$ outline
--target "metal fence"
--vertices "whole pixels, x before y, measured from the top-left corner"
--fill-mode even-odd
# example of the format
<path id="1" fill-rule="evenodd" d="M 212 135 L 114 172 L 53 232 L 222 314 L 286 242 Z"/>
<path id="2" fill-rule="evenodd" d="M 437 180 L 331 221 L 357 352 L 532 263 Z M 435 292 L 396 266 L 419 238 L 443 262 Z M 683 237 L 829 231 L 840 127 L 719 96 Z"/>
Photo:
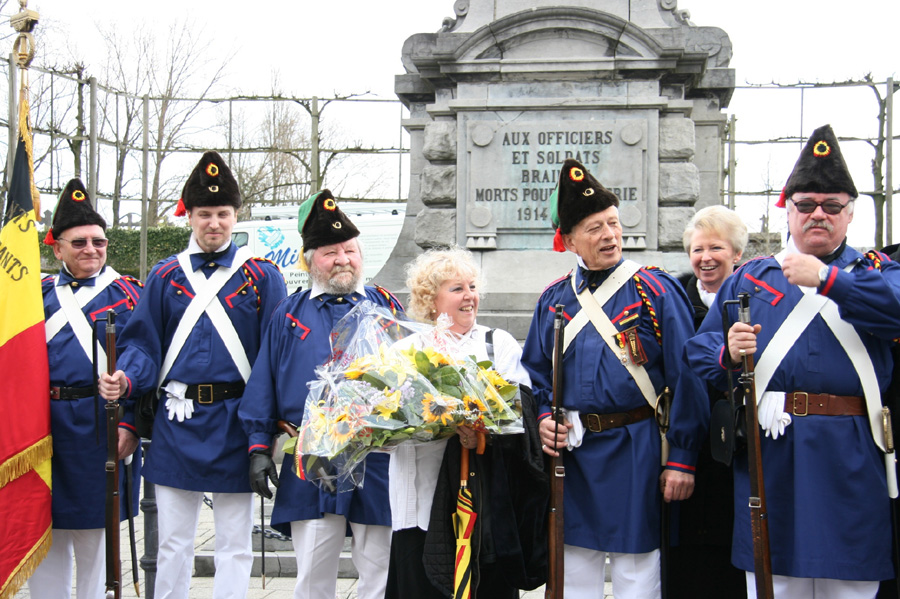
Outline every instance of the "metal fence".
<path id="1" fill-rule="evenodd" d="M 277 96 L 252 96 L 177 98 L 132 95 L 74 72 L 57 72 L 34 66 L 30 70 L 31 119 L 34 132 L 35 178 L 38 189 L 53 198 L 72 176 L 81 176 L 106 219 L 128 227 L 142 221 L 140 201 L 147 198 L 150 222 L 164 221 L 180 194 L 184 180 L 204 150 L 216 150 L 226 156 L 240 183 L 247 206 L 296 203 L 326 185 L 340 198 L 401 202 L 405 195 L 404 171 L 408 158 L 407 139 L 400 125 L 405 110 L 399 101 L 372 97 L 301 98 Z M 0 124 L 9 131 L 0 144 L 12 148 L 16 134 L 17 70 L 0 61 L 0 85 L 7 86 L 8 109 Z M 10 162 L 6 162 L 0 192 L 6 193 Z"/>
<path id="2" fill-rule="evenodd" d="M 397 100 L 367 97 L 311 98 L 253 96 L 178 98 L 135 96 L 73 72 L 62 73 L 31 66 L 32 123 L 34 128 L 36 186 L 53 197 L 71 176 L 83 176 L 105 217 L 126 227 L 142 221 L 140 200 L 146 198 L 150 223 L 165 219 L 181 192 L 181 185 L 203 149 L 216 149 L 226 155 L 237 176 L 249 205 L 294 204 L 325 185 L 344 199 L 404 201 L 408 180 L 408 141 L 401 125 L 406 110 Z M 868 195 L 876 192 L 872 164 L 878 143 L 886 154 L 881 180 L 890 205 L 893 165 L 890 102 L 878 103 L 874 89 L 883 101 L 897 85 L 890 80 L 786 85 L 744 85 L 737 87 L 728 110 L 731 117 L 722 151 L 726 184 L 720 200 L 738 210 L 753 232 L 778 231 L 770 212 L 801 148 L 813 128 L 828 122 L 834 126 L 861 196 L 857 220 L 874 222 L 874 207 Z M 8 86 L 8 115 L 15 115 L 16 70 L 0 61 L 0 85 Z M 894 237 L 890 208 L 885 213 L 887 243 Z M 9 128 L 4 145 L 14 139 L 14 117 L 0 124 Z M 862 245 L 872 245 L 871 226 L 863 231 Z M 9 169 L 7 164 L 0 192 L 5 192 Z M 887 117 L 879 121 L 879 110 L 886 109 Z M 170 121 L 161 125 L 164 112 Z"/>

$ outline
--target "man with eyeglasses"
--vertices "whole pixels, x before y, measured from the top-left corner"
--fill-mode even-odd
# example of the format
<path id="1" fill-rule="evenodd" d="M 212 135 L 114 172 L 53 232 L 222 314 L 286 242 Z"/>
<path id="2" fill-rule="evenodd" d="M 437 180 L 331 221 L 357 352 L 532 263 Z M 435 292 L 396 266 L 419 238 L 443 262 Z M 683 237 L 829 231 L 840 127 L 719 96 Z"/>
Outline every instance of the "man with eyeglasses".
<path id="1" fill-rule="evenodd" d="M 129 276 L 121 276 L 106 264 L 107 253 L 106 222 L 93 208 L 83 183 L 73 178 L 61 192 L 45 242 L 52 246 L 55 256 L 61 263 L 60 273 L 42 280 L 50 376 L 51 426 L 53 453 L 51 466 L 53 541 L 49 552 L 29 580 L 30 597 L 54 599 L 71 597 L 73 558 L 77 569 L 77 597 L 102 597 L 105 589 L 105 489 L 107 449 L 103 412 L 95 402 L 92 326 L 95 317 L 115 309 L 118 324 L 123 325 L 130 320 L 141 291 L 141 282 Z M 121 460 L 133 454 L 138 445 L 132 414 L 126 412 L 119 425 L 118 450 Z M 133 487 L 131 513 L 137 515 L 140 477 L 140 460 L 137 456 L 131 472 Z M 123 520 L 128 513 L 124 490 L 125 468 L 120 468 L 120 513 Z M 105 357 L 105 338 L 101 335 L 98 354 Z M 105 358 L 101 358 L 98 368 L 105 368 Z"/>
<path id="2" fill-rule="evenodd" d="M 891 340 L 900 337 L 900 266 L 879 252 L 861 253 L 847 245 L 846 234 L 858 195 L 832 129 L 826 125 L 813 132 L 785 185 L 779 204 L 787 207 L 790 236 L 785 250 L 774 256 L 748 262 L 725 281 L 707 318 L 687 347 L 687 357 L 697 373 L 724 388 L 727 368 L 740 368 L 742 355 L 755 354 L 755 378 L 760 425 L 766 431 L 761 443 L 775 598 L 873 598 L 880 580 L 892 578 L 890 497 L 897 494 L 894 455 L 883 425 L 881 392 L 887 388 L 891 374 Z M 749 502 L 748 458 L 745 452 L 735 457 L 735 514 L 732 562 L 747 572 L 748 596 L 756 596 Z M 734 323 L 724 337 L 721 317 L 723 301 L 736 299 L 739 293 L 749 294 L 751 324 Z M 730 321 L 738 321 L 736 311 L 729 307 Z"/>
<path id="3" fill-rule="evenodd" d="M 242 201 L 239 187 L 224 159 L 217 152 L 205 152 L 185 183 L 176 216 L 186 213 L 193 232 L 187 250 L 158 262 L 148 276 L 144 297 L 137 309 L 132 326 L 126 328 L 121 338 L 122 351 L 115 375 L 102 375 L 99 388 L 105 399 L 159 390 L 161 407 L 154 420 L 152 444 L 148 452 L 143 476 L 156 485 L 159 526 L 159 547 L 155 593 L 156 599 L 188 598 L 193 564 L 194 540 L 204 492 L 212 492 L 215 524 L 215 577 L 212 596 L 217 599 L 246 597 L 252 563 L 252 497 L 249 478 L 248 440 L 236 413 L 258 351 L 263 329 L 275 307 L 286 295 L 285 281 L 273 262 L 253 257 L 246 248 L 236 248 L 230 237 Z"/>

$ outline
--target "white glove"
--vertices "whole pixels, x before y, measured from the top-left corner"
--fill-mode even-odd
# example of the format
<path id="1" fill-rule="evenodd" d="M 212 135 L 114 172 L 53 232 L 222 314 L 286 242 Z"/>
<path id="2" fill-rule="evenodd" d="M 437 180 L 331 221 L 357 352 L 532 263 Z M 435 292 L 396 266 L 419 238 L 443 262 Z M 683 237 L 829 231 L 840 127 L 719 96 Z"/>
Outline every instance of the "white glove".
<path id="1" fill-rule="evenodd" d="M 766 436 L 770 436 L 774 440 L 783 435 L 786 427 L 791 424 L 792 420 L 791 415 L 784 412 L 785 398 L 785 392 L 770 392 L 766 391 L 763 395 L 758 405 L 758 416 L 760 425 L 766 432 Z"/>
<path id="2" fill-rule="evenodd" d="M 574 426 L 568 430 L 567 441 L 567 447 L 570 451 L 578 447 L 582 444 L 584 433 L 583 425 L 580 419 L 578 410 L 565 410 L 564 413 L 565 418 Z"/>
<path id="3" fill-rule="evenodd" d="M 172 380 L 164 388 L 167 398 L 165 404 L 168 414 L 168 418 L 170 421 L 177 418 L 178 422 L 182 422 L 186 419 L 191 419 L 194 408 L 193 401 L 185 397 L 187 385 L 181 382 Z"/>

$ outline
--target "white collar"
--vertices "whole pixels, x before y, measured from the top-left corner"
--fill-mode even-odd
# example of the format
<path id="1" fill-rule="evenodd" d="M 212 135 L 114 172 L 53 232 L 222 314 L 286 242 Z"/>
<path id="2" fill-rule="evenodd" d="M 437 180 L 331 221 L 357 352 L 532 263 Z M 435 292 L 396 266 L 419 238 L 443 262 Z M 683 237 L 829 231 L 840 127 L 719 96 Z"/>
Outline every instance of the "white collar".
<path id="1" fill-rule="evenodd" d="M 203 253 L 208 253 L 203 249 L 199 246 L 194 234 L 192 232 L 187 250 L 189 255 Z M 215 252 L 222 251 L 228 248 L 231 243 L 230 237 L 222 246 L 213 251 Z"/>
<path id="2" fill-rule="evenodd" d="M 715 301 L 716 293 L 707 291 L 702 285 L 699 279 L 697 279 L 697 287 L 699 295 L 701 301 L 707 308 L 711 308 L 712 305 Z"/>

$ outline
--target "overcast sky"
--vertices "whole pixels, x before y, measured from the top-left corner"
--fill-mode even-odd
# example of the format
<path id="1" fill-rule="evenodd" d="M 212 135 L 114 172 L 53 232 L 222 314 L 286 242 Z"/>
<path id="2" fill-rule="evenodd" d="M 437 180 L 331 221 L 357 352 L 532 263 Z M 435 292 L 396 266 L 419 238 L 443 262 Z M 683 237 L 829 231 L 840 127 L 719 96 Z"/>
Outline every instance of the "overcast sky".
<path id="1" fill-rule="evenodd" d="M 54 32 L 54 45 L 62 38 L 67 39 L 74 53 L 99 72 L 103 60 L 101 45 L 97 42 L 96 23 L 107 23 L 124 32 L 147 27 L 163 36 L 170 22 L 187 19 L 212 39 L 217 52 L 234 54 L 225 80 L 228 91 L 247 93 L 268 93 L 275 72 L 283 93 L 299 96 L 368 91 L 392 99 L 394 75 L 404 72 L 399 58 L 404 40 L 414 33 L 438 31 L 443 18 L 453 15 L 453 0 L 334 0 L 325 3 L 306 0 L 273 0 L 265 3 L 230 0 L 156 0 L 149 2 L 126 0 L 30 0 L 29 7 L 40 11 L 43 25 Z M 735 49 L 731 65 L 736 71 L 738 83 L 817 81 L 822 82 L 860 78 L 870 71 L 878 82 L 897 74 L 900 54 L 895 41 L 900 20 L 900 0 L 821 0 L 814 2 L 791 0 L 736 1 L 732 0 L 679 0 L 677 8 L 689 10 L 695 25 L 720 27 L 728 33 Z M 774 96 L 738 90 L 728 111 L 737 114 L 739 139 L 787 135 L 809 135 L 814 128 L 829 121 L 840 137 L 873 135 L 876 129 L 874 100 L 871 91 L 848 93 L 807 92 L 804 97 L 801 131 L 800 93 L 786 92 Z M 770 178 L 780 185 L 791 169 L 799 147 L 764 157 L 747 152 L 738 171 L 739 189 L 762 189 L 759 161 L 769 161 Z M 869 165 L 871 151 L 859 144 L 845 150 L 859 189 L 872 189 Z"/>

